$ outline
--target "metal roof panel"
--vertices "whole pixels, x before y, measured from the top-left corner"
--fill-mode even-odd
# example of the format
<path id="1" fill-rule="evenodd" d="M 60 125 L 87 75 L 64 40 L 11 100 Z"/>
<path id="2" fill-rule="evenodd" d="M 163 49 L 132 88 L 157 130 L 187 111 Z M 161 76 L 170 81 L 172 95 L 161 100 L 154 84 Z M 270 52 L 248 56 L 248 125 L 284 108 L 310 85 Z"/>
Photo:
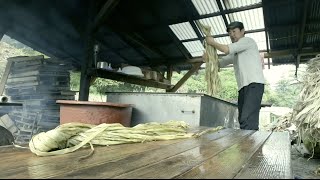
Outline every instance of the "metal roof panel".
<path id="1" fill-rule="evenodd" d="M 266 38 L 264 30 L 263 32 L 251 33 L 246 34 L 245 36 L 249 37 L 253 39 L 254 39 L 258 46 L 258 49 L 261 50 L 267 50 L 266 43 Z"/>
<path id="2" fill-rule="evenodd" d="M 245 30 L 251 30 L 264 28 L 264 24 L 263 9 L 261 8 L 255 8 L 257 9 L 252 9 L 250 10 L 237 12 L 228 14 L 230 20 L 233 21 L 239 21 L 243 22 Z"/>
<path id="3" fill-rule="evenodd" d="M 252 5 L 257 4 L 262 2 L 262 0 L 240 0 L 242 1 L 238 0 L 240 1 L 234 0 L 226 0 L 224 1 L 225 3 L 225 7 L 228 9 L 233 9 L 242 7 Z"/>
<path id="4" fill-rule="evenodd" d="M 176 24 L 172 25 L 169 25 L 170 28 L 178 38 L 179 40 L 183 40 L 188 39 L 197 38 L 197 36 L 194 30 L 189 22 L 185 22 L 183 23 Z"/>
<path id="5" fill-rule="evenodd" d="M 202 56 L 203 54 L 204 48 L 200 41 L 198 39 L 197 41 L 193 41 L 185 42 L 183 44 L 193 57 L 195 57 Z"/>
<path id="6" fill-rule="evenodd" d="M 192 2 L 195 7 L 200 15 L 210 14 L 211 13 L 219 12 L 219 8 L 216 2 L 216 0 L 192 0 Z"/>
<path id="7" fill-rule="evenodd" d="M 204 25 L 207 25 L 211 27 L 211 35 L 225 34 L 226 32 L 226 27 L 224 23 L 223 18 L 220 16 L 216 16 L 214 17 L 207 18 L 201 19 L 199 19 L 199 22 Z"/>

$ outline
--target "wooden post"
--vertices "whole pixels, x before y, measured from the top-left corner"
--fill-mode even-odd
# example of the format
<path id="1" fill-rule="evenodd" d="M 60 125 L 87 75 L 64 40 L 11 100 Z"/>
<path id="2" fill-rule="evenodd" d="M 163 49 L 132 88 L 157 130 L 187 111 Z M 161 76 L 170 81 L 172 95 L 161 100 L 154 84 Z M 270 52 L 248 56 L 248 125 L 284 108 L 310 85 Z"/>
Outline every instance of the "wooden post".
<path id="1" fill-rule="evenodd" d="M 94 79 L 92 79 L 92 74 L 89 73 L 89 69 L 96 68 L 96 63 L 97 62 L 93 63 L 94 54 L 95 36 L 95 35 L 98 30 L 101 26 L 103 22 L 112 11 L 119 2 L 118 0 L 108 0 L 99 11 L 98 7 L 95 5 L 96 1 L 90 1 L 90 5 L 88 15 L 86 39 L 86 57 L 81 67 L 81 72 L 79 100 L 84 101 L 88 101 L 89 95 L 89 91 L 91 83 L 93 83 Z"/>
<path id="2" fill-rule="evenodd" d="M 171 85 L 172 76 L 173 70 L 173 69 L 172 65 L 168 65 L 167 68 L 167 81 L 168 79 Z"/>
<path id="3" fill-rule="evenodd" d="M 82 63 L 81 67 L 81 71 L 79 99 L 81 101 L 88 101 L 89 97 L 89 93 L 91 78 L 92 78 L 90 74 L 89 74 L 87 70 L 92 68 L 93 66 L 94 46 L 94 39 L 92 30 L 94 17 L 94 1 L 90 1 L 90 6 L 88 14 L 87 25 L 85 41 L 86 49 L 86 56 Z"/>
<path id="4" fill-rule="evenodd" d="M 8 28 L 6 27 L 1 27 L 0 25 L 0 42 L 7 31 Z M 2 26 L 5 24 L 1 24 Z"/>
<path id="5" fill-rule="evenodd" d="M 165 92 L 175 92 L 187 81 L 190 76 L 200 68 L 203 63 L 201 62 L 199 63 L 195 63 L 191 69 L 181 78 L 173 88 L 165 90 L 167 91 Z"/>
<path id="6" fill-rule="evenodd" d="M 5 33 L 4 33 L 0 31 L 0 39 L 1 41 L 3 37 Z"/>
<path id="7" fill-rule="evenodd" d="M 93 40 L 92 36 L 89 36 L 87 40 L 86 47 L 87 45 L 86 53 L 86 57 L 82 64 L 81 69 L 80 89 L 79 96 L 79 100 L 82 101 L 88 101 L 89 97 L 89 93 L 91 78 L 92 78 L 90 74 L 88 74 L 87 69 L 92 68 L 93 56 Z"/>

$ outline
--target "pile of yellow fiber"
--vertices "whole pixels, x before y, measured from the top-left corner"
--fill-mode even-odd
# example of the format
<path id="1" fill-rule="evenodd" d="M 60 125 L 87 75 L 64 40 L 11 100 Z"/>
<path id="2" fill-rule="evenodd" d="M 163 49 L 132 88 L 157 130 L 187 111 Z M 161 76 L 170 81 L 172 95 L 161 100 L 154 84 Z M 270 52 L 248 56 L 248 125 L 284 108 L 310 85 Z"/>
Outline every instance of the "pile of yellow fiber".
<path id="1" fill-rule="evenodd" d="M 208 45 L 206 41 L 204 41 L 204 46 L 208 57 L 209 58 L 205 59 L 206 66 L 205 71 L 205 77 L 207 84 L 207 94 L 211 96 L 216 96 L 219 91 L 221 88 L 221 83 L 220 79 L 218 75 L 219 69 L 219 64 L 217 50 L 213 46 L 209 45 Z M 207 36 L 211 36 L 211 27 L 200 23 L 198 23 L 199 26 L 202 32 Z"/>
<path id="2" fill-rule="evenodd" d="M 98 125 L 79 123 L 69 123 L 63 124 L 52 130 L 40 133 L 32 137 L 29 143 L 29 147 L 32 152 L 39 156 L 46 156 L 64 154 L 72 152 L 88 144 L 90 144 L 93 151 L 93 145 L 102 145 L 106 146 L 119 144 L 143 142 L 149 141 L 168 140 L 185 138 L 198 137 L 204 133 L 188 133 L 187 130 L 190 126 L 183 121 L 169 121 L 165 123 L 158 123 L 154 122 L 150 123 L 140 124 L 133 127 L 125 127 L 118 123 L 107 124 L 105 123 Z M 222 127 L 218 127 L 213 130 L 223 129 Z"/>
<path id="3" fill-rule="evenodd" d="M 299 145 L 303 140 L 303 143 L 310 152 L 312 152 L 312 157 L 315 155 L 320 156 L 320 90 L 320 53 L 314 58 L 310 59 L 307 64 L 307 68 L 306 73 L 303 78 L 302 83 L 303 87 L 299 95 L 299 99 L 293 108 L 292 121 L 296 125 L 298 132 L 298 141 Z"/>

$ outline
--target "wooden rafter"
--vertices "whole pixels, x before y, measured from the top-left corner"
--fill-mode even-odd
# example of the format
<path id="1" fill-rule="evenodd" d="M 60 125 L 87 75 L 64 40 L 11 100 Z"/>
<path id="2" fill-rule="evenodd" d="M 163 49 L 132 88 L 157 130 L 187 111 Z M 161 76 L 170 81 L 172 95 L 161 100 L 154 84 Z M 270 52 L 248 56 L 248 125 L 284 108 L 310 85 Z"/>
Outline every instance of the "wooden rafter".
<path id="1" fill-rule="evenodd" d="M 228 24 L 228 22 L 226 16 L 226 14 L 222 6 L 222 2 L 219 0 L 216 1 L 220 12 L 221 12 L 221 15 L 224 21 L 226 28 Z"/>
<path id="2" fill-rule="evenodd" d="M 196 11 L 195 7 L 191 4 L 191 1 L 182 1 L 184 6 L 185 6 L 186 13 L 188 16 L 188 20 L 193 29 L 197 36 L 198 40 L 200 40 L 202 44 L 203 42 L 203 38 L 200 31 L 199 30 L 196 24 L 193 19 L 193 18 L 198 19 L 200 18 L 200 15 L 193 15 L 196 17 L 192 17 L 192 14 L 188 14 L 189 13 L 187 12 L 196 12 Z"/>
<path id="3" fill-rule="evenodd" d="M 159 17 L 159 15 L 153 12 L 157 12 L 156 11 L 154 6 L 151 6 L 150 13 L 160 24 L 164 24 L 163 27 L 165 27 L 165 28 L 167 32 L 174 42 L 174 43 L 186 59 L 190 59 L 190 55 L 186 48 L 185 48 L 181 42 L 178 38 L 173 32 L 170 28 L 168 24 L 163 21 L 161 17 Z M 164 63 L 166 63 L 165 61 Z"/>
<path id="4" fill-rule="evenodd" d="M 271 58 L 280 57 L 284 56 L 293 55 L 296 53 L 297 49 L 286 49 L 288 50 L 284 50 L 270 51 L 269 53 L 265 51 L 259 51 L 264 53 L 264 57 L 267 58 Z M 174 66 L 178 65 L 193 64 L 200 63 L 204 63 L 204 61 L 202 57 L 196 57 L 189 60 L 182 60 L 184 59 L 177 60 L 173 60 L 171 64 L 170 65 Z M 320 49 L 308 48 L 310 49 L 302 49 L 300 53 L 302 56 L 315 55 L 320 53 Z M 218 55 L 220 59 L 220 57 L 225 56 L 223 55 Z M 161 66 L 161 64 L 158 64 L 158 66 Z M 155 63 L 154 66 L 156 66 Z"/>
<path id="5" fill-rule="evenodd" d="M 300 31 L 299 36 L 298 44 L 297 55 L 298 55 L 296 61 L 296 68 L 298 68 L 300 63 L 301 53 L 300 54 L 304 40 L 304 36 L 306 24 L 307 18 L 308 9 L 310 2 L 310 0 L 304 0 L 303 16 L 302 19 L 300 28 L 299 33 Z"/>
<path id="6" fill-rule="evenodd" d="M 98 13 L 94 20 L 94 22 L 92 28 L 92 33 L 95 33 L 99 28 L 103 22 L 107 19 L 108 15 L 110 15 L 112 11 L 116 6 L 119 2 L 119 0 L 107 0 L 106 2 Z"/>
<path id="7" fill-rule="evenodd" d="M 265 28 L 259 28 L 261 29 L 257 29 L 245 31 L 246 33 L 247 34 L 252 33 L 261 32 L 265 31 Z M 217 38 L 221 37 L 225 37 L 229 36 L 226 32 L 225 34 L 221 34 L 212 36 L 212 37 Z M 187 39 L 180 41 L 183 42 L 187 42 L 191 41 L 200 40 L 197 38 L 193 38 L 191 39 Z"/>
<path id="8" fill-rule="evenodd" d="M 265 30 L 266 44 L 267 52 L 268 54 L 270 50 L 269 49 L 269 33 L 268 35 L 269 30 L 267 24 L 267 20 L 266 16 L 267 16 L 265 9 L 263 8 L 264 24 Z M 270 59 L 268 56 L 267 60 L 268 58 L 268 69 L 270 69 Z M 266 0 L 262 0 L 262 4 L 264 5 L 266 4 Z"/>
<path id="9" fill-rule="evenodd" d="M 128 33 L 120 32 L 119 34 L 123 37 L 124 37 L 128 40 L 134 43 L 134 44 L 139 46 L 161 56 L 161 57 L 166 58 L 167 56 L 165 54 L 155 47 L 151 46 L 149 43 L 142 39 L 138 36 L 137 35 L 137 34 Z"/>
<path id="10" fill-rule="evenodd" d="M 181 78 L 173 88 L 167 90 L 167 92 L 175 92 L 187 81 L 190 76 L 194 74 L 194 71 L 195 73 L 198 69 L 199 71 L 199 69 L 203 63 L 201 62 L 199 63 L 195 63 L 191 69 Z"/>
<path id="11" fill-rule="evenodd" d="M 200 16 L 200 18 L 205 18 L 217 16 L 222 15 L 222 13 L 227 14 L 243 11 L 254 9 L 262 7 L 262 3 L 261 2 L 259 3 L 243 7 L 236 8 L 232 9 L 223 10 L 222 12 L 220 11 L 221 12 L 216 12 L 203 15 Z"/>
<path id="12" fill-rule="evenodd" d="M 161 82 L 156 81 L 152 80 L 149 80 L 135 76 L 122 73 L 112 72 L 114 71 L 109 71 L 101 69 L 89 69 L 87 73 L 94 77 L 99 77 L 113 80 L 125 82 L 129 83 L 134 84 L 152 87 L 164 89 L 169 89 L 173 87 L 172 85 Z"/>

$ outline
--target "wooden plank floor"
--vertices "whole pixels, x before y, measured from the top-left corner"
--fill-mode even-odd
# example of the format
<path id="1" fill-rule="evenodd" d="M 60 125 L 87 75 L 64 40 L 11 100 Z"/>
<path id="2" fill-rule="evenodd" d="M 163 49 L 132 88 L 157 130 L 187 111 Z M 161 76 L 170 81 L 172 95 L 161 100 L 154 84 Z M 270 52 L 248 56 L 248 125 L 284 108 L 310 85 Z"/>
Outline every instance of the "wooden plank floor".
<path id="1" fill-rule="evenodd" d="M 268 132 L 233 129 L 224 129 L 217 132 L 209 133 L 198 138 L 130 144 L 126 144 L 106 147 L 96 147 L 93 155 L 82 160 L 81 157 L 85 156 L 90 152 L 90 148 L 84 148 L 75 152 L 63 155 L 44 157 L 39 157 L 32 153 L 27 149 L 23 149 L 10 146 L 4 146 L 0 147 L 0 158 L 2 162 L 0 165 L 0 178 L 12 179 L 35 178 L 77 178 L 84 179 L 93 178 L 97 179 L 108 178 L 145 178 L 149 179 L 162 178 L 170 179 L 175 178 L 187 178 L 191 179 L 200 178 L 265 178 L 292 179 L 292 173 L 289 134 L 280 132 Z M 207 127 L 200 127 L 196 129 L 204 129 Z"/>

